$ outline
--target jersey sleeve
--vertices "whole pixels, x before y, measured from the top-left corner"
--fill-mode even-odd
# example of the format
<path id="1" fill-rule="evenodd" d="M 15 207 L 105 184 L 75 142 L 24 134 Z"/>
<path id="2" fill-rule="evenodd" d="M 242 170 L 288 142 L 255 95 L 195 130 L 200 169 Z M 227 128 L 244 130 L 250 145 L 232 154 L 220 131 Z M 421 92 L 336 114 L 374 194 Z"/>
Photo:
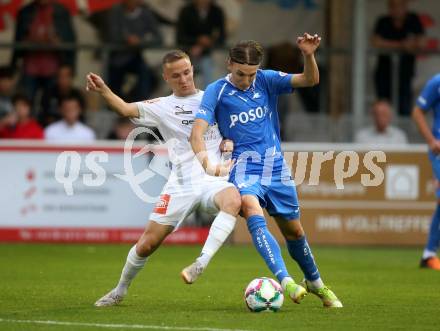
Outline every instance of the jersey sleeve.
<path id="1" fill-rule="evenodd" d="M 435 76 L 435 77 L 428 81 L 418 97 L 416 103 L 416 105 L 425 111 L 430 111 L 436 103 L 440 101 L 440 75 Z"/>
<path id="2" fill-rule="evenodd" d="M 213 125 L 216 121 L 215 116 L 215 109 L 221 92 L 218 87 L 216 83 L 211 83 L 213 84 L 208 85 L 205 91 L 198 111 L 195 117 L 197 119 L 202 119 L 206 121 L 209 125 Z"/>
<path id="3" fill-rule="evenodd" d="M 156 99 L 147 100 L 135 103 L 138 109 L 139 113 L 139 117 L 137 118 L 134 117 L 129 119 L 135 124 L 147 126 L 158 126 L 160 122 L 160 109 L 159 104 L 160 98 Z"/>
<path id="4" fill-rule="evenodd" d="M 281 71 L 263 70 L 263 74 L 265 78 L 269 91 L 278 95 L 278 94 L 293 93 L 293 88 L 291 84 L 292 74 L 285 73 Z"/>

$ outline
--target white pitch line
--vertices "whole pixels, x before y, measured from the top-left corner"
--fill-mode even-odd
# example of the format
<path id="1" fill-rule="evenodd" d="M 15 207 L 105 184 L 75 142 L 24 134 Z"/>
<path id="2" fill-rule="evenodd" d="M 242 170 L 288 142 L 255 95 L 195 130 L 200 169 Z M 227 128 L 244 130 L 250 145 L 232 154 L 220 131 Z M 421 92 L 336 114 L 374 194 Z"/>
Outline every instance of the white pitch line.
<path id="1" fill-rule="evenodd" d="M 181 327 L 154 325 L 128 324 L 111 324 L 93 323 L 71 322 L 56 321 L 46 320 L 48 321 L 40 320 L 24 320 L 4 319 L 0 318 L 0 322 L 9 323 L 39 324 L 52 325 L 74 326 L 79 327 L 89 327 L 110 328 L 143 329 L 170 330 L 184 330 L 207 331 L 250 331 L 252 330 L 232 329 L 215 328 L 203 327 Z"/>

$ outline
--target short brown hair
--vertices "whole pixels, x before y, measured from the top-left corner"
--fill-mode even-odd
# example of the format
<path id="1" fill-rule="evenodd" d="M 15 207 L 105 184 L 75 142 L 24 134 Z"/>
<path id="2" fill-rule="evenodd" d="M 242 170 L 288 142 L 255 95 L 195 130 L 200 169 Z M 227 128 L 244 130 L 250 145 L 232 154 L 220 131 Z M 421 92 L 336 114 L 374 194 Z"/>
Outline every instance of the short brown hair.
<path id="1" fill-rule="evenodd" d="M 174 50 L 167 53 L 166 53 L 162 59 L 162 65 L 175 62 L 182 59 L 188 59 L 189 61 L 189 56 L 184 51 L 180 50 Z"/>
<path id="2" fill-rule="evenodd" d="M 229 50 L 229 56 L 231 61 L 237 63 L 241 64 L 254 65 L 258 65 L 262 62 L 264 49 L 259 42 L 251 40 L 245 40 L 239 42 Z"/>

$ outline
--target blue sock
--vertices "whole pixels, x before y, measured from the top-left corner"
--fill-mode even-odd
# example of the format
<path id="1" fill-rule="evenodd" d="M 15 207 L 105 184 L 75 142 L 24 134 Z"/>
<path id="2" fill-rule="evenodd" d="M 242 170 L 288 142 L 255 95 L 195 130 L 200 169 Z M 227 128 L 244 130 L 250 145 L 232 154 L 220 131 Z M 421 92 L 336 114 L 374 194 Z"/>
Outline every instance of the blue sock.
<path id="1" fill-rule="evenodd" d="M 435 252 L 437 251 L 439 247 L 440 237 L 440 204 L 437 204 L 437 207 L 433 215 L 429 233 L 428 238 L 427 244 L 425 248 L 430 251 Z"/>
<path id="2" fill-rule="evenodd" d="M 280 248 L 278 243 L 269 231 L 267 227 L 265 218 L 263 216 L 253 215 L 247 219 L 247 225 L 253 241 L 254 245 L 261 256 L 265 260 L 266 264 L 274 275 L 275 275 L 280 283 L 286 277 L 290 277 L 286 268 L 284 261 L 282 257 Z"/>
<path id="3" fill-rule="evenodd" d="M 293 259 L 297 262 L 303 272 L 306 279 L 310 281 L 317 280 L 320 276 L 319 272 L 313 257 L 312 253 L 305 236 L 304 236 L 297 240 L 286 240 L 287 246 L 289 253 Z"/>

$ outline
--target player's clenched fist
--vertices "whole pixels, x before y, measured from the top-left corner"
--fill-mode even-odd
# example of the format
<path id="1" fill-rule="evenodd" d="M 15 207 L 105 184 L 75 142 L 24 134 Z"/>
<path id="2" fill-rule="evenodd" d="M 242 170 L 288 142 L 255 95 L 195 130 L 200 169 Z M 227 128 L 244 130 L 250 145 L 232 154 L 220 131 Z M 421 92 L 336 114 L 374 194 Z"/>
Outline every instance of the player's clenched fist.
<path id="1" fill-rule="evenodd" d="M 99 93 L 103 93 L 107 87 L 105 83 L 102 78 L 98 75 L 90 72 L 87 76 L 86 89 L 86 90 L 90 91 L 94 91 Z"/>
<path id="2" fill-rule="evenodd" d="M 321 39 L 317 34 L 311 35 L 307 33 L 304 33 L 302 37 L 298 37 L 297 40 L 297 44 L 300 49 L 304 55 L 309 55 L 314 53 L 318 47 L 320 43 Z"/>

